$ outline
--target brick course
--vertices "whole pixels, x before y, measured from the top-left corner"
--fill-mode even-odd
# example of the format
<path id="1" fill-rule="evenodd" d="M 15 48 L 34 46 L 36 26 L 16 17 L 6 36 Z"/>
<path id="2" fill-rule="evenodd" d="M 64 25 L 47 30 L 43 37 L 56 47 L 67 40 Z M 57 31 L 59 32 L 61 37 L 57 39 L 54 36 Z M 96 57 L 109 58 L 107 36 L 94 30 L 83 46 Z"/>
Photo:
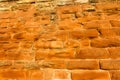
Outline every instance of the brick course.
<path id="1" fill-rule="evenodd" d="M 0 0 L 0 80 L 120 80 L 120 40 L 120 0 Z"/>

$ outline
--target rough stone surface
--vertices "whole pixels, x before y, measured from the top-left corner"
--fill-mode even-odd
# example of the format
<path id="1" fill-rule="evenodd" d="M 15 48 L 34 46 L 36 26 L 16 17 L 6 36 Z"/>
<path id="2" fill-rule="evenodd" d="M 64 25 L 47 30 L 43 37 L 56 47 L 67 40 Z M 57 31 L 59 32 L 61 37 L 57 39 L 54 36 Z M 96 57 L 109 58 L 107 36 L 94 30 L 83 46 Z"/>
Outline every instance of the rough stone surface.
<path id="1" fill-rule="evenodd" d="M 0 0 L 0 80 L 120 80 L 120 22 L 120 0 Z"/>

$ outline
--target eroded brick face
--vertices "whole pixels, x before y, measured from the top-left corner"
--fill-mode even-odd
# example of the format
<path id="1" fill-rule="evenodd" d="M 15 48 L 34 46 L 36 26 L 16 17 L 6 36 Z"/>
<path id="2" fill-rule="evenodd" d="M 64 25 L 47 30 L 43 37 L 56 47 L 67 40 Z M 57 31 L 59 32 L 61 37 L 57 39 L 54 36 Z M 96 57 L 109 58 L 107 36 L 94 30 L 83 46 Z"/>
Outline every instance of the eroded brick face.
<path id="1" fill-rule="evenodd" d="M 0 80 L 120 80 L 120 22 L 120 0 L 0 0 Z"/>

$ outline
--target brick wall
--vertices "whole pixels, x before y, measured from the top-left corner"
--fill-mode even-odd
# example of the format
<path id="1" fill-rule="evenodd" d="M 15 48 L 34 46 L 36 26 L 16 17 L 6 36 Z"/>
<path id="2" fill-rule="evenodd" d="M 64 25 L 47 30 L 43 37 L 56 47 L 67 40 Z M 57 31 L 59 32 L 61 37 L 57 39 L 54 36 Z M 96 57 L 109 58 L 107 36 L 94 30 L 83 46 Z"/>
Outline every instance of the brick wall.
<path id="1" fill-rule="evenodd" d="M 120 80 L 120 4 L 119 0 L 79 0 L 0 0 L 0 80 Z"/>

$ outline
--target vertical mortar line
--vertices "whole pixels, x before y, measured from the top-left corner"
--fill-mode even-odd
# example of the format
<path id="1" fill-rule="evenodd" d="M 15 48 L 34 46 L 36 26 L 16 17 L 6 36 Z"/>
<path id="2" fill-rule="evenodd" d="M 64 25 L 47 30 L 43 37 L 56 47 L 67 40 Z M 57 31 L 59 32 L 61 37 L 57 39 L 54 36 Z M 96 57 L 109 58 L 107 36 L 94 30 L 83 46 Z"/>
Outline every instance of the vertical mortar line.
<path id="1" fill-rule="evenodd" d="M 69 80 L 72 80 L 71 75 L 71 73 L 69 69 L 68 72 L 69 73 L 68 76 Z"/>
<path id="2" fill-rule="evenodd" d="M 105 48 L 107 52 L 109 55 L 109 59 L 111 59 L 111 54 L 108 49 L 110 47 L 106 47 L 108 48 Z"/>

